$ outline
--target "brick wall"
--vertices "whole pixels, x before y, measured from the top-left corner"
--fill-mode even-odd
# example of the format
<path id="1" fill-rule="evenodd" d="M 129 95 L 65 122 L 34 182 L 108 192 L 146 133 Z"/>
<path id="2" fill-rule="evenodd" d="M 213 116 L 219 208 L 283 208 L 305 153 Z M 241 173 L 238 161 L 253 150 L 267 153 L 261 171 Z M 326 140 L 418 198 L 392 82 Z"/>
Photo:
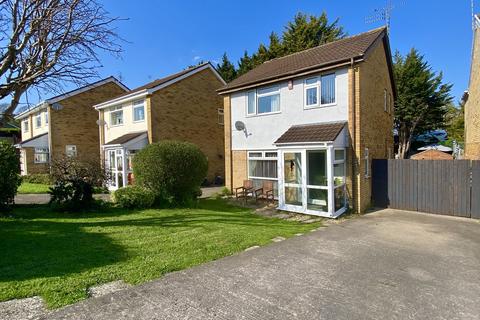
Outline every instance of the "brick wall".
<path id="1" fill-rule="evenodd" d="M 389 72 L 385 50 L 383 43 L 381 43 L 367 56 L 366 61 L 359 65 L 359 82 L 357 83 L 359 92 L 356 107 L 357 138 L 355 142 L 355 156 L 358 161 L 358 167 L 356 179 L 356 208 L 357 212 L 363 212 L 370 206 L 371 200 L 371 167 L 372 159 L 385 159 L 389 157 L 389 150 L 393 150 L 393 106 L 389 107 L 385 112 L 384 103 L 384 90 L 387 89 L 387 104 L 389 94 L 392 98 L 392 105 L 393 105 L 393 90 Z M 370 177 L 365 176 L 366 163 L 365 158 L 366 152 L 366 148 L 368 148 L 370 171 Z"/>
<path id="2" fill-rule="evenodd" d="M 237 151 L 237 150 L 232 152 L 232 190 L 237 187 L 243 186 L 243 181 L 247 179 L 248 175 L 247 168 L 247 151 L 243 150 Z"/>
<path id="3" fill-rule="evenodd" d="M 224 130 L 225 155 L 225 186 L 231 190 L 232 190 L 233 186 L 232 175 L 232 159 L 231 146 L 232 142 L 231 140 L 232 136 L 231 117 L 231 107 L 230 96 L 228 95 L 223 97 L 224 105 L 224 117 L 225 121 Z"/>
<path id="4" fill-rule="evenodd" d="M 474 36 L 474 44 L 469 89 L 469 97 L 465 107 L 465 158 L 469 159 L 480 160 L 480 28 L 477 28 Z"/>
<path id="5" fill-rule="evenodd" d="M 63 110 L 54 110 L 50 108 L 50 133 L 49 137 L 50 141 L 52 158 L 59 157 L 65 154 L 66 145 L 75 145 L 77 149 L 77 153 L 79 157 L 86 157 L 99 158 L 99 128 L 96 122 L 98 118 L 98 112 L 91 106 L 106 101 L 125 92 L 123 89 L 113 82 L 109 82 L 105 84 L 92 89 L 62 100 L 58 102 L 63 106 Z"/>
<path id="6" fill-rule="evenodd" d="M 224 176 L 225 169 L 224 146 L 224 126 L 218 123 L 218 108 L 222 108 L 222 98 L 216 92 L 223 84 L 215 75 L 211 69 L 206 69 L 156 92 L 150 98 L 150 107 L 151 119 L 150 139 L 154 142 L 162 140 L 175 140 L 186 141 L 196 144 L 208 158 L 209 166 L 207 179 L 211 181 L 217 176 Z"/>

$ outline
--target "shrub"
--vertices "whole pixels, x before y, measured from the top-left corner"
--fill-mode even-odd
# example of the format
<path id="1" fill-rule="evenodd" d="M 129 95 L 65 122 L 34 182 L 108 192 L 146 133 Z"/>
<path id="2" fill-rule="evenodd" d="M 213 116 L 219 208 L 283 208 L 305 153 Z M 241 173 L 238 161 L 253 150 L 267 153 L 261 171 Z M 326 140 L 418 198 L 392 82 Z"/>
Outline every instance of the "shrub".
<path id="1" fill-rule="evenodd" d="M 149 145 L 136 154 L 133 160 L 133 167 L 135 179 L 138 184 L 153 191 L 157 201 L 166 201 L 171 204 L 188 204 L 197 197 L 199 188 L 207 173 L 208 163 L 206 157 L 196 145 L 187 142 L 171 141 L 164 141 Z"/>
<path id="2" fill-rule="evenodd" d="M 131 209 L 138 209 L 149 208 L 154 204 L 155 200 L 155 195 L 152 191 L 147 189 L 140 186 L 130 186 L 126 187 L 120 188 L 114 192 L 113 197 L 115 203 L 120 206 L 124 208 Z"/>
<path id="3" fill-rule="evenodd" d="M 43 184 L 48 185 L 52 184 L 52 177 L 49 175 L 51 174 L 32 174 L 21 177 L 23 182 L 24 182 L 36 184 Z"/>
<path id="4" fill-rule="evenodd" d="M 101 165 L 99 159 L 94 158 L 81 160 L 73 157 L 61 157 L 63 158 L 53 159 L 51 163 L 51 174 L 54 181 L 54 184 L 50 192 L 51 197 L 50 204 L 62 210 L 75 211 L 79 211 L 90 208 L 94 203 L 93 195 L 94 187 L 102 187 L 107 179 L 105 171 Z"/>
<path id="5" fill-rule="evenodd" d="M 13 202 L 19 186 L 21 182 L 20 171 L 20 164 L 19 157 L 16 152 L 14 147 L 10 144 L 4 141 L 0 141 L 0 210 L 5 209 Z"/>

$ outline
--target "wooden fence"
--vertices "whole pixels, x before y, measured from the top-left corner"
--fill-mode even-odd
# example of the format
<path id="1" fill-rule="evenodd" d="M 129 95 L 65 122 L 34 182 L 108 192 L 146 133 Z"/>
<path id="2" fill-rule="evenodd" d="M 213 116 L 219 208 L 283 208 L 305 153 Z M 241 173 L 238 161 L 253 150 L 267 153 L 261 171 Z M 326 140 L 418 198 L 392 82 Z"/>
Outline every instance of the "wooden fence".
<path id="1" fill-rule="evenodd" d="M 437 214 L 476 218 L 480 218 L 480 161 L 460 160 L 373 160 L 372 179 L 373 186 L 372 191 L 374 206 L 425 212 Z"/>

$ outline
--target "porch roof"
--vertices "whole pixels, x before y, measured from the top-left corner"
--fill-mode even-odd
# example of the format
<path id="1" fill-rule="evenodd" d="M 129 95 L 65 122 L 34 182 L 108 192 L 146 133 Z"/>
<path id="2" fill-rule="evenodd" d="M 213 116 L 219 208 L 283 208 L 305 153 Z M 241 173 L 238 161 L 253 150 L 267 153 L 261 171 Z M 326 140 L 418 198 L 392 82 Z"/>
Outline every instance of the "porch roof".
<path id="1" fill-rule="evenodd" d="M 21 148 L 28 147 L 48 147 L 48 132 L 47 132 L 22 141 L 18 144 L 16 146 Z"/>
<path id="2" fill-rule="evenodd" d="M 143 132 L 138 132 L 130 133 L 123 135 L 110 141 L 104 144 L 107 145 L 121 145 L 126 143 L 147 133 L 146 131 L 141 131 Z"/>
<path id="3" fill-rule="evenodd" d="M 346 122 L 331 122 L 329 123 L 320 123 L 301 125 L 295 125 L 291 127 L 276 140 L 274 144 L 291 144 L 296 143 L 333 142 L 337 137 L 345 126 Z"/>

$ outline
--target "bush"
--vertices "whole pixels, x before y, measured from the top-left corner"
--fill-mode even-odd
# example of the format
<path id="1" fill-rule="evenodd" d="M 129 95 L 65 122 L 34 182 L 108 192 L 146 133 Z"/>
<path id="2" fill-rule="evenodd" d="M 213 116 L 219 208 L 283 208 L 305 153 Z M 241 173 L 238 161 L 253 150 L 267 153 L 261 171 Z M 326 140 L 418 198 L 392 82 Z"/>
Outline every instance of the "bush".
<path id="1" fill-rule="evenodd" d="M 53 183 L 52 178 L 50 175 L 51 174 L 31 174 L 22 177 L 22 182 L 24 182 L 36 184 L 41 184 L 50 185 Z"/>
<path id="2" fill-rule="evenodd" d="M 138 209 L 149 208 L 154 204 L 155 200 L 155 195 L 152 191 L 147 189 L 140 186 L 129 186 L 127 187 L 120 188 L 114 192 L 113 197 L 115 203 L 121 207 L 129 209 Z"/>
<path id="3" fill-rule="evenodd" d="M 61 157 L 63 158 L 53 159 L 51 163 L 51 174 L 54 181 L 54 184 L 50 192 L 51 197 L 50 204 L 62 210 L 75 211 L 80 211 L 91 208 L 94 203 L 93 195 L 94 191 L 94 187 L 102 187 L 107 179 L 105 171 L 101 165 L 99 159 L 94 158 L 81 160 L 73 157 Z"/>
<path id="4" fill-rule="evenodd" d="M 19 157 L 16 152 L 14 147 L 10 144 L 4 141 L 0 141 L 0 210 L 7 209 L 9 205 L 13 203 L 18 188 L 21 182 L 20 171 L 20 164 Z"/>
<path id="5" fill-rule="evenodd" d="M 135 179 L 138 184 L 153 191 L 157 201 L 166 202 L 173 204 L 188 204 L 198 196 L 200 186 L 206 175 L 208 167 L 208 163 L 206 157 L 196 145 L 187 142 L 171 141 L 165 141 L 149 145 L 136 154 L 133 160 L 133 167 Z"/>

